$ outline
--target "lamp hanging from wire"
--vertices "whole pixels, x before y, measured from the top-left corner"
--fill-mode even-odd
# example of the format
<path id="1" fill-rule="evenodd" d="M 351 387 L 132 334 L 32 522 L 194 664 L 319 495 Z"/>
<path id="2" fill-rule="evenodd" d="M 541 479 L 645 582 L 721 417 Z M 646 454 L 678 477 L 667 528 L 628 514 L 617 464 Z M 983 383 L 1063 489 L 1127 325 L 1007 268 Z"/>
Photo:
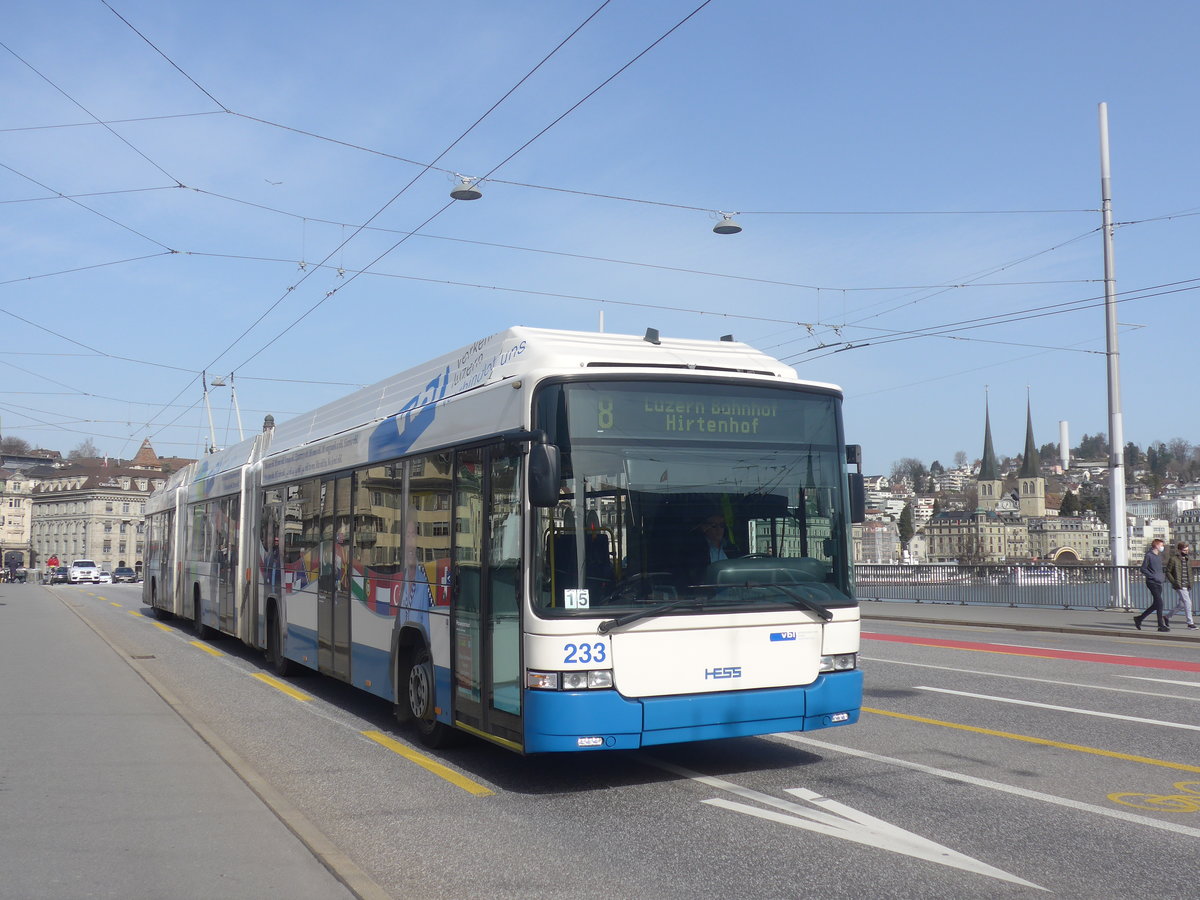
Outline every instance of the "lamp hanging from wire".
<path id="1" fill-rule="evenodd" d="M 716 225 L 712 229 L 714 233 L 723 235 L 730 234 L 736 234 L 742 232 L 742 227 L 733 220 L 733 213 L 721 212 L 722 220 Z"/>
<path id="2" fill-rule="evenodd" d="M 483 196 L 481 191 L 478 187 L 478 180 L 458 174 L 459 184 L 451 190 L 450 195 L 453 200 L 475 200 L 479 199 Z"/>

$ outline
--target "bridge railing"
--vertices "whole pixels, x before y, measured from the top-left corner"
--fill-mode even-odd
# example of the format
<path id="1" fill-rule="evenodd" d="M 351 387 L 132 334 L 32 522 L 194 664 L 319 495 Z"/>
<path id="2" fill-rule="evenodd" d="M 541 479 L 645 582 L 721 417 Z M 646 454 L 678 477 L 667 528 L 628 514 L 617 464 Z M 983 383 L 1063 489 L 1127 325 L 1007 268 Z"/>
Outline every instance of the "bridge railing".
<path id="1" fill-rule="evenodd" d="M 880 564 L 859 564 L 855 566 L 858 599 L 863 600 L 897 600 L 967 605 L 978 604 L 1056 608 L 1144 608 L 1151 600 L 1138 567 L 1023 565 Z M 1118 573 L 1121 600 L 1114 605 L 1111 588 L 1114 570 Z M 1164 605 L 1170 607 L 1175 597 L 1168 585 L 1164 592 Z"/>

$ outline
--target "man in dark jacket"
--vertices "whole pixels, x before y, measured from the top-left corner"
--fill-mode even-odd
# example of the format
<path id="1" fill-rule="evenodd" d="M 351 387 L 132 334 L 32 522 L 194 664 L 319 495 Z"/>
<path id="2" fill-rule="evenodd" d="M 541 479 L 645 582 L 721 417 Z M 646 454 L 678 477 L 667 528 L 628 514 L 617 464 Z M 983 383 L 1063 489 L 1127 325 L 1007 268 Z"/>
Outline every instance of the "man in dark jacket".
<path id="1" fill-rule="evenodd" d="M 1164 619 L 1169 628 L 1170 617 L 1182 609 L 1189 629 L 1197 629 L 1193 619 L 1190 591 L 1193 583 L 1188 542 L 1181 542 L 1176 545 L 1176 553 L 1169 558 L 1166 565 L 1166 577 L 1176 592 L 1176 603 L 1170 610 L 1164 613 Z"/>
<path id="2" fill-rule="evenodd" d="M 1163 587 L 1166 581 L 1162 555 L 1165 543 L 1160 539 L 1155 539 L 1145 556 L 1139 571 L 1144 575 L 1146 585 L 1152 595 L 1152 604 L 1134 619 L 1135 627 L 1140 631 L 1142 622 L 1153 610 L 1156 616 L 1158 631 L 1165 632 L 1170 630 L 1163 617 L 1162 600 Z"/>

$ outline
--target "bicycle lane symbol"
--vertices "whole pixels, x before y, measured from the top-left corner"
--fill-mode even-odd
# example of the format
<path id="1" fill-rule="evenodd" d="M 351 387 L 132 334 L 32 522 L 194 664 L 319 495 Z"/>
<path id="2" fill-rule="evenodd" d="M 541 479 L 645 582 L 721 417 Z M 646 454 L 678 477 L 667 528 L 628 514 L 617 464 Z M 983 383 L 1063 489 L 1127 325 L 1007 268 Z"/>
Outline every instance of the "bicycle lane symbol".
<path id="1" fill-rule="evenodd" d="M 1183 813 L 1200 813 L 1200 781 L 1182 781 L 1174 783 L 1174 788 L 1181 793 L 1175 794 L 1154 794 L 1123 792 L 1109 794 L 1108 799 L 1116 803 L 1140 809 L 1162 812 Z"/>

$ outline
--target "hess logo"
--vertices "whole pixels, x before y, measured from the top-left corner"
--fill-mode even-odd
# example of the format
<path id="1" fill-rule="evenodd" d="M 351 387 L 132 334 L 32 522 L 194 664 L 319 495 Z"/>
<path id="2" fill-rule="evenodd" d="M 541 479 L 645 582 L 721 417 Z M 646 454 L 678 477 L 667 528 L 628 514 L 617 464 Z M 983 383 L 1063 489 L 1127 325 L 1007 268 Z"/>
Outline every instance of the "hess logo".
<path id="1" fill-rule="evenodd" d="M 742 677 L 742 668 L 738 666 L 720 667 L 710 668 L 705 670 L 705 679 L 734 679 Z"/>

